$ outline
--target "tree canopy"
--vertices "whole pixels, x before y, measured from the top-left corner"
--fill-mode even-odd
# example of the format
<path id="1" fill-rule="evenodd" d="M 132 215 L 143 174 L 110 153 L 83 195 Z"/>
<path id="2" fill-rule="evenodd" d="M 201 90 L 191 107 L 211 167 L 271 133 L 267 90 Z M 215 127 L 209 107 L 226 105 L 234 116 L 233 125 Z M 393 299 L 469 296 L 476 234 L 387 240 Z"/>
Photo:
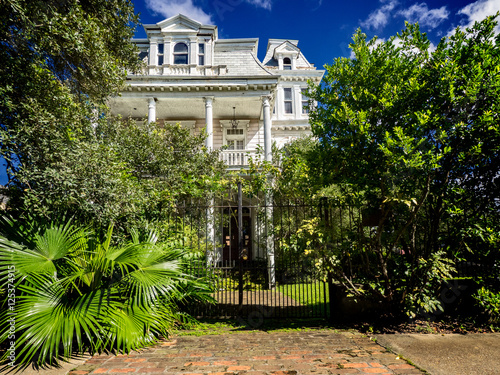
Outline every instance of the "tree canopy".
<path id="1" fill-rule="evenodd" d="M 463 252 L 483 240 L 498 251 L 500 159 L 500 36 L 495 34 L 496 17 L 490 17 L 466 30 L 458 29 L 449 37 L 444 37 L 434 51 L 430 49 L 430 42 L 417 25 L 406 24 L 406 30 L 386 41 L 370 40 L 359 30 L 355 33 L 351 47 L 354 58 L 337 58 L 327 69 L 323 85 L 316 87 L 310 96 L 320 104 L 311 114 L 312 129 L 319 142 L 315 155 L 322 163 L 316 163 L 311 172 L 317 186 L 337 186 L 344 201 L 360 208 L 366 217 L 356 244 L 358 252 L 374 256 L 362 272 L 371 280 L 384 280 L 375 286 L 379 295 L 390 301 L 402 301 L 414 307 L 425 305 L 431 309 L 439 307 L 420 296 L 409 297 L 413 288 L 420 283 L 423 290 L 431 279 L 429 272 L 445 277 L 446 259 L 458 260 Z M 482 254 L 487 255 L 492 247 L 482 246 Z"/>
<path id="2" fill-rule="evenodd" d="M 50 219 L 56 216 L 69 215 L 105 228 L 112 222 L 132 222 L 154 220 L 176 198 L 200 193 L 200 185 L 214 181 L 221 169 L 216 152 L 209 152 L 203 148 L 203 136 L 191 136 L 189 131 L 174 125 L 159 126 L 154 124 L 144 126 L 126 119 L 113 119 L 107 114 L 106 99 L 118 94 L 128 71 L 138 69 L 140 64 L 136 48 L 130 41 L 138 20 L 130 0 L 92 0 L 42 1 L 13 0 L 0 3 L 1 37 L 0 62 L 0 156 L 6 160 L 8 168 L 10 207 L 16 215 L 27 212 L 38 217 Z"/>

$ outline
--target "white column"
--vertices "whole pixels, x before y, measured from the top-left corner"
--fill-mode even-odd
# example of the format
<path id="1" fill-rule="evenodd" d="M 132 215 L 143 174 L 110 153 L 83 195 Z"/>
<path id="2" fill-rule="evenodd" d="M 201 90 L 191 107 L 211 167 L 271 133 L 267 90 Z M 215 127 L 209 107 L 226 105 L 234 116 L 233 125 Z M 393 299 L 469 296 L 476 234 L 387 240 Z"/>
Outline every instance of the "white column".
<path id="1" fill-rule="evenodd" d="M 275 260 L 274 242 L 273 227 L 273 195 L 270 188 L 265 194 L 265 242 L 267 255 L 268 269 L 269 288 L 272 289 L 276 287 Z M 272 184 L 272 178 L 268 176 L 268 184 Z"/>
<path id="2" fill-rule="evenodd" d="M 264 145 L 265 161 L 272 162 L 272 138 L 271 128 L 272 124 L 270 107 L 269 96 L 263 96 L 262 99 L 263 104 L 264 140 Z"/>
<path id="3" fill-rule="evenodd" d="M 208 40 L 205 44 L 205 65 L 210 66 L 212 66 L 213 65 L 212 48 L 213 45 L 211 40 Z"/>
<path id="4" fill-rule="evenodd" d="M 172 57 L 171 38 L 168 38 L 164 39 L 164 63 L 165 65 L 169 65 L 172 64 Z"/>
<path id="5" fill-rule="evenodd" d="M 301 119 L 302 117 L 302 94 L 300 86 L 294 86 L 292 90 L 293 92 L 293 97 L 292 97 L 294 104 L 293 102 L 294 110 L 294 118 L 297 119 Z"/>
<path id="6" fill-rule="evenodd" d="M 156 103 L 155 98 L 151 98 L 148 98 L 148 123 L 155 122 L 156 120 Z"/>
<path id="7" fill-rule="evenodd" d="M 273 206 L 272 208 L 273 196 L 270 187 L 265 194 L 265 241 L 267 254 L 269 278 L 269 287 L 273 289 L 276 285 L 275 270 L 274 242 L 273 229 Z M 264 130 L 264 146 L 265 160 L 268 162 L 272 162 L 272 138 L 271 129 L 272 125 L 270 105 L 270 96 L 262 96 L 263 108 Z M 271 176 L 268 176 L 268 184 L 271 185 L 273 183 Z"/>
<path id="8" fill-rule="evenodd" d="M 197 39 L 191 39 L 190 41 L 189 54 L 189 64 L 190 74 L 196 74 L 196 67 L 198 64 L 198 58 L 197 60 L 198 52 L 198 44 Z"/>
<path id="9" fill-rule="evenodd" d="M 153 39 L 150 43 L 149 54 L 149 66 L 150 66 L 149 70 L 149 74 L 155 74 L 156 70 L 157 62 L 157 41 Z"/>
<path id="10" fill-rule="evenodd" d="M 283 70 L 284 69 L 283 60 L 283 55 L 281 54 L 279 54 L 278 59 L 278 66 L 279 64 L 278 68 L 279 70 Z"/>
<path id="11" fill-rule="evenodd" d="M 205 142 L 207 149 L 212 150 L 213 148 L 213 103 L 214 97 L 212 96 L 210 97 L 204 97 L 205 103 L 205 109 L 206 129 L 207 137 Z"/>
<path id="12" fill-rule="evenodd" d="M 276 98 L 275 102 L 276 112 L 276 117 L 279 121 L 284 119 L 284 93 L 283 86 L 279 85 L 276 92 Z"/>

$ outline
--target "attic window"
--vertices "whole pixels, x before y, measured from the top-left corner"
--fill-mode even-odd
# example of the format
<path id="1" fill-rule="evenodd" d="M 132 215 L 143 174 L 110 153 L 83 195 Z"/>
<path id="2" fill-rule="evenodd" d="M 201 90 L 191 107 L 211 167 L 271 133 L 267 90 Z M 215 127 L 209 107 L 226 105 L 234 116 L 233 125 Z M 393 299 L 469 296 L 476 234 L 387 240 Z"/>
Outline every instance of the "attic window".
<path id="1" fill-rule="evenodd" d="M 188 46 L 184 43 L 177 43 L 174 48 L 174 64 L 188 64 Z"/>
<path id="2" fill-rule="evenodd" d="M 291 59 L 287 57 L 283 59 L 283 69 L 286 70 L 292 70 L 292 68 Z"/>

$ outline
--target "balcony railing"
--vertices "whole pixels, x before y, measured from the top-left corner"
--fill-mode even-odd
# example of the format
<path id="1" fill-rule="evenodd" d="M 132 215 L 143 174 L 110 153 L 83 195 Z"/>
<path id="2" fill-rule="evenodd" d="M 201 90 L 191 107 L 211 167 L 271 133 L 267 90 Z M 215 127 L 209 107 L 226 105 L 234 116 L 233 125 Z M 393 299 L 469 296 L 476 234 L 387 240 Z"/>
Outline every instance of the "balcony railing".
<path id="1" fill-rule="evenodd" d="M 193 76 L 214 76 L 225 75 L 227 71 L 226 65 L 210 66 L 184 65 L 177 65 L 149 66 L 144 68 L 138 72 L 128 72 L 129 75 L 157 75 L 178 76 L 182 75 Z"/>
<path id="2" fill-rule="evenodd" d="M 249 161 L 251 157 L 255 161 L 260 161 L 261 157 L 259 153 L 258 155 L 255 150 L 225 150 L 221 152 L 221 159 L 229 168 L 234 167 L 244 167 L 249 165 Z"/>

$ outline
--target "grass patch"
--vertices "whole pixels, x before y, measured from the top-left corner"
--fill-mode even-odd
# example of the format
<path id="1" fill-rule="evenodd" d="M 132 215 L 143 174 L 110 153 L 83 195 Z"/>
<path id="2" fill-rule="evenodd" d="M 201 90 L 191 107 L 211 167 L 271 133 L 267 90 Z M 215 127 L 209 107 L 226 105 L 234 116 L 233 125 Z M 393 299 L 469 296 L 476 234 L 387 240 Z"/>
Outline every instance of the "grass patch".
<path id="1" fill-rule="evenodd" d="M 229 319 L 222 321 L 208 320 L 192 321 L 176 328 L 172 333 L 176 336 L 197 336 L 210 335 L 231 334 L 260 331 L 271 332 L 311 331 L 321 329 L 332 329 L 337 330 L 324 319 L 266 319 L 261 325 L 257 327 L 246 325 L 243 320 L 233 319 Z"/>
<path id="2" fill-rule="evenodd" d="M 309 283 L 287 284 L 281 284 L 276 288 L 283 294 L 290 297 L 302 305 L 306 306 L 315 311 L 323 311 L 325 307 L 328 315 L 330 310 L 329 301 L 328 286 L 324 282 L 318 281 Z"/>

